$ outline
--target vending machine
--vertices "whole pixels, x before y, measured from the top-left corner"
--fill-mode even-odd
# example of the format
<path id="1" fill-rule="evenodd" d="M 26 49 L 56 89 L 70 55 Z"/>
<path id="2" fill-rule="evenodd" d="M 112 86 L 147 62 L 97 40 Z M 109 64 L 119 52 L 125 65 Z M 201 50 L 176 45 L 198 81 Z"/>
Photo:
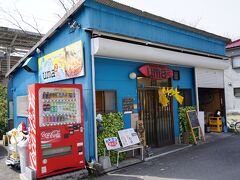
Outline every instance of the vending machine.
<path id="1" fill-rule="evenodd" d="M 28 96 L 29 104 L 28 108 L 29 114 L 28 120 L 29 132 L 29 143 L 28 147 L 29 155 L 29 167 L 33 169 L 36 173 L 36 178 L 41 178 L 80 169 L 85 168 L 84 147 L 84 127 L 82 97 L 82 85 L 54 84 L 34 84 L 28 87 Z"/>

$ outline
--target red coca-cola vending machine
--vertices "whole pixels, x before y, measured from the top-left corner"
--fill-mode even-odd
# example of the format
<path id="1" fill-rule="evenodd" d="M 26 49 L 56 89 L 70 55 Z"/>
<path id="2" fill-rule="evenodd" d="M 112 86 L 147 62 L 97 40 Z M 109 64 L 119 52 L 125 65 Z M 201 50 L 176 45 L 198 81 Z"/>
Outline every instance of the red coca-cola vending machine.
<path id="1" fill-rule="evenodd" d="M 41 178 L 67 172 L 85 168 L 84 147 L 84 127 L 82 97 L 82 85 L 54 84 L 35 84 L 28 87 L 29 113 L 28 123 L 29 127 L 29 144 L 28 148 L 29 154 L 29 167 L 36 171 L 36 177 Z"/>

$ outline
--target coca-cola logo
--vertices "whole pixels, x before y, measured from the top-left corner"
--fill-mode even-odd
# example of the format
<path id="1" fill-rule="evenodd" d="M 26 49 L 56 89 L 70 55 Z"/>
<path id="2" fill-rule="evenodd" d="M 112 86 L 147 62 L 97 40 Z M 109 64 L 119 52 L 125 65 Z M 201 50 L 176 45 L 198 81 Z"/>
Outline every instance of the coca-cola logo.
<path id="1" fill-rule="evenodd" d="M 41 132 L 41 143 L 45 143 L 54 142 L 60 141 L 61 137 L 61 133 L 60 129 L 56 129 L 52 130 L 46 130 Z"/>

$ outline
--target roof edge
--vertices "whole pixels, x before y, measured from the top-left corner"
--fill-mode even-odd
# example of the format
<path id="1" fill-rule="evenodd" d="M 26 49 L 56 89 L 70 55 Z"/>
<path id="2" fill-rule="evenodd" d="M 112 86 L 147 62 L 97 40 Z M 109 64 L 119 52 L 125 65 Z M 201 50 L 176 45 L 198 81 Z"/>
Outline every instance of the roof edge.
<path id="1" fill-rule="evenodd" d="M 236 39 L 238 40 L 233 41 L 228 44 L 227 43 L 226 49 L 229 49 L 236 48 L 240 47 L 240 39 Z M 239 43 L 237 45 L 233 45 L 236 43 Z"/>
<path id="2" fill-rule="evenodd" d="M 161 22 L 178 27 L 183 29 L 192 31 L 196 33 L 199 33 L 206 36 L 218 39 L 220 39 L 225 42 L 228 43 L 232 40 L 231 39 L 218 35 L 212 33 L 196 28 L 180 23 L 175 21 L 164 18 L 160 16 L 155 15 L 151 13 L 146 12 L 120 3 L 112 0 L 94 0 L 97 2 L 105 5 L 108 6 L 124 11 L 131 13 L 135 15 L 145 17 L 145 18 Z"/>

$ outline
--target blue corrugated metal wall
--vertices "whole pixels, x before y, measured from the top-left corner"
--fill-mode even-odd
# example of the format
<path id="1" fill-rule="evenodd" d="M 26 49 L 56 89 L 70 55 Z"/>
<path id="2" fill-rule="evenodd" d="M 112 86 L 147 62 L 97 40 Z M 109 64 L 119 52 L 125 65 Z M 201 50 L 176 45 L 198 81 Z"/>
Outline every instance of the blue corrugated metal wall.
<path id="1" fill-rule="evenodd" d="M 17 116 L 16 111 L 17 113 L 17 105 L 16 100 L 17 102 L 17 96 L 26 96 L 27 94 L 27 86 L 36 82 L 37 78 L 36 74 L 32 73 L 30 73 L 22 69 L 19 69 L 14 75 L 12 79 L 9 83 L 10 84 L 12 84 L 10 90 L 12 92 L 11 96 L 12 94 L 14 113 L 14 127 L 17 127 L 21 121 L 23 121 L 27 124 L 27 119 L 28 118 L 24 117 Z"/>
<path id="2" fill-rule="evenodd" d="M 118 111 L 122 112 L 122 97 L 130 97 L 134 98 L 134 103 L 137 104 L 137 83 L 136 79 L 134 80 L 129 79 L 129 74 L 132 72 L 139 74 L 138 68 L 144 64 L 142 63 L 133 62 L 125 61 L 121 61 L 109 59 L 99 58 L 95 58 L 96 80 L 96 90 L 117 90 L 117 105 Z M 183 88 L 192 90 L 192 94 L 193 104 L 195 104 L 195 98 L 194 77 L 194 73 L 192 68 L 179 67 L 173 66 L 169 66 L 170 69 L 175 70 L 179 70 L 181 79 L 179 80 L 173 80 L 172 83 L 173 87 Z M 179 131 L 178 108 L 178 103 L 174 100 L 173 108 L 174 114 L 174 122 L 175 136 L 178 137 L 179 135 Z M 124 116 L 124 124 L 125 128 L 131 128 L 131 123 L 130 116 L 129 114 Z"/>
<path id="3" fill-rule="evenodd" d="M 192 91 L 192 104 L 195 105 L 196 105 L 195 84 L 194 71 L 194 69 L 193 68 L 177 67 L 171 66 L 170 68 L 173 70 L 179 70 L 180 74 L 180 80 L 174 80 L 172 81 L 172 85 L 174 88 L 183 89 L 191 89 Z M 178 136 L 179 136 L 180 131 L 179 127 L 178 110 L 178 104 L 176 100 L 174 98 L 173 105 L 174 113 L 174 117 L 175 123 L 174 121 L 175 135 Z"/>
<path id="4" fill-rule="evenodd" d="M 100 4 L 92 1 L 94 0 L 89 0 L 86 4 L 88 11 L 91 23 L 89 28 L 92 28 L 116 34 L 120 34 L 128 36 L 147 40 L 155 42 L 165 43 L 165 44 L 187 48 L 210 53 L 222 55 L 225 55 L 225 42 L 198 34 L 193 32 L 182 29 L 162 23 L 161 23 L 141 17 L 125 12 Z"/>
<path id="5" fill-rule="evenodd" d="M 125 97 L 130 97 L 134 98 L 134 103 L 137 104 L 137 91 L 136 86 L 137 88 L 136 80 L 130 80 L 128 75 L 132 72 L 138 72 L 137 68 L 142 65 L 141 64 L 141 63 L 130 62 L 124 61 L 120 61 L 104 59 L 97 58 L 95 61 L 96 81 L 96 90 L 116 90 L 117 92 L 117 108 L 120 113 L 122 110 L 122 99 Z M 124 114 L 124 127 L 126 128 L 130 128 L 131 126 L 130 118 L 130 114 L 126 114 L 125 116 Z"/>

